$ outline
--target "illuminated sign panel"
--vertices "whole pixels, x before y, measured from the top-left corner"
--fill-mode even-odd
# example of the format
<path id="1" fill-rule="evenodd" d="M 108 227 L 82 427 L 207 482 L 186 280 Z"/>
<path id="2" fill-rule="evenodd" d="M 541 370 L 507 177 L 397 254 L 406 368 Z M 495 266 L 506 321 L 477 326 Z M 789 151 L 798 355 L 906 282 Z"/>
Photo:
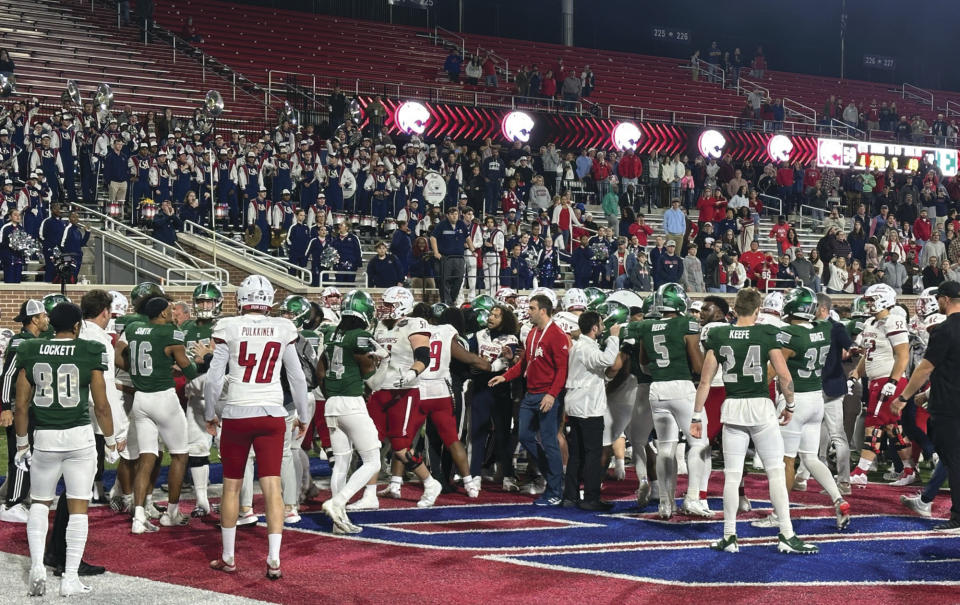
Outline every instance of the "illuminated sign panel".
<path id="1" fill-rule="evenodd" d="M 913 172 L 920 170 L 921 159 L 938 167 L 945 177 L 957 176 L 958 170 L 958 153 L 956 149 L 937 148 L 923 145 L 907 145 L 891 143 L 867 142 L 819 138 L 817 142 L 817 165 L 824 168 L 885 171 L 891 167 L 896 173 Z"/>

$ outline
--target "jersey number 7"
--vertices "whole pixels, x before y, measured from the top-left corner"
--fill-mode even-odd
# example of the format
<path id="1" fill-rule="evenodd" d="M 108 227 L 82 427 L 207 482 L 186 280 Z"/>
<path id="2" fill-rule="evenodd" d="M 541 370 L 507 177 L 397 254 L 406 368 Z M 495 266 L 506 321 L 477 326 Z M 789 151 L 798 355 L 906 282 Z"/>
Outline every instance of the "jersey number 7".
<path id="1" fill-rule="evenodd" d="M 265 343 L 256 373 L 255 382 L 261 384 L 273 382 L 273 375 L 280 351 L 280 343 L 275 341 Z M 254 368 L 258 366 L 258 362 L 256 353 L 247 354 L 247 342 L 243 341 L 240 346 L 237 364 L 245 368 L 243 379 L 243 383 L 250 383 Z"/>

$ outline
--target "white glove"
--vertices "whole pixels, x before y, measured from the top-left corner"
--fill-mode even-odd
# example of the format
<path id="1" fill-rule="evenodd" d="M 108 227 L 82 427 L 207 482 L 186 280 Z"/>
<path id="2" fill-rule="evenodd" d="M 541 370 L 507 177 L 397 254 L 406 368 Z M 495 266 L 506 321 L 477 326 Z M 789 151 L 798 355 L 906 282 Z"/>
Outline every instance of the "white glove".
<path id="1" fill-rule="evenodd" d="M 854 379 L 851 378 L 847 380 L 847 394 L 848 396 L 852 396 L 856 382 Z"/>
<path id="2" fill-rule="evenodd" d="M 418 375 L 413 369 L 408 369 L 403 372 L 398 380 L 393 385 L 395 389 L 402 389 L 407 387 L 405 386 L 415 381 Z"/>
<path id="3" fill-rule="evenodd" d="M 381 361 L 390 357 L 390 351 L 385 347 L 375 340 L 371 340 L 371 342 L 373 349 L 369 354 Z"/>
<path id="4" fill-rule="evenodd" d="M 117 462 L 119 458 L 119 454 L 116 447 L 104 447 L 104 458 L 105 462 L 109 464 L 113 464 Z"/>
<path id="5" fill-rule="evenodd" d="M 897 382 L 888 382 L 884 384 L 881 390 L 881 397 L 885 399 L 892 397 L 895 393 L 897 388 Z"/>
<path id="6" fill-rule="evenodd" d="M 16 466 L 25 472 L 29 471 L 30 464 L 32 457 L 32 451 L 30 447 L 27 447 L 22 449 L 18 449 L 15 455 L 14 461 Z"/>

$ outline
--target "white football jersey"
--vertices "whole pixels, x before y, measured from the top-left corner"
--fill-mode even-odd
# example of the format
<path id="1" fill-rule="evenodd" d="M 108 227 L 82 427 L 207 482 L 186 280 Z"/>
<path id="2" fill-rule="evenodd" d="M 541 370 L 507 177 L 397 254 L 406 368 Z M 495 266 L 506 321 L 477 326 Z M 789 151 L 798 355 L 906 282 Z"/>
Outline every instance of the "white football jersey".
<path id="1" fill-rule="evenodd" d="M 431 399 L 442 398 L 450 396 L 450 390 L 449 385 L 451 381 L 450 367 L 452 355 L 452 341 L 459 336 L 457 330 L 452 326 L 445 324 L 431 327 L 429 349 L 430 347 L 430 363 L 425 371 L 419 376 L 420 386 L 420 399 Z"/>
<path id="2" fill-rule="evenodd" d="M 701 350 L 705 355 L 706 351 L 704 344 L 706 342 L 709 331 L 715 327 L 726 326 L 730 324 L 724 322 L 711 322 L 701 327 L 700 338 L 700 346 Z M 724 385 L 721 371 L 717 371 L 714 376 L 711 383 L 710 387 L 723 387 Z"/>
<path id="3" fill-rule="evenodd" d="M 502 334 L 492 339 L 488 328 L 476 333 L 476 337 L 478 346 L 478 355 L 492 363 L 502 356 L 503 347 L 511 344 L 518 345 L 519 341 L 516 336 L 509 334 Z"/>
<path id="4" fill-rule="evenodd" d="M 220 318 L 214 327 L 213 338 L 216 343 L 225 343 L 229 350 L 229 361 L 226 382 L 228 386 L 226 405 L 249 406 L 270 406 L 283 404 L 283 394 L 280 379 L 284 349 L 298 339 L 299 335 L 295 326 L 289 319 L 257 315 L 245 315 L 233 317 Z"/>
<path id="5" fill-rule="evenodd" d="M 947 317 L 940 313 L 934 313 L 922 319 L 915 315 L 910 321 L 911 364 L 911 368 L 916 368 L 922 360 L 929 342 L 929 330 L 934 326 L 944 321 Z"/>
<path id="6" fill-rule="evenodd" d="M 569 335 L 579 331 L 578 319 L 578 315 L 572 312 L 566 311 L 562 311 L 553 316 L 553 321 L 563 330 L 565 334 Z"/>
<path id="7" fill-rule="evenodd" d="M 859 336 L 865 357 L 865 369 L 866 377 L 871 380 L 890 376 L 895 362 L 893 348 L 908 341 L 907 321 L 902 315 L 888 314 L 882 321 L 874 317 L 865 320 L 863 332 Z"/>
<path id="8" fill-rule="evenodd" d="M 423 334 L 427 336 L 431 334 L 432 328 L 425 319 L 408 317 L 398 320 L 394 329 L 396 333 L 395 341 L 389 349 L 391 353 L 386 373 L 381 388 L 391 388 L 414 363 L 413 349 L 408 338 L 414 334 Z M 419 378 L 406 384 L 404 388 L 410 388 L 418 385 Z"/>
<path id="9" fill-rule="evenodd" d="M 773 325 L 782 328 L 788 325 L 778 316 L 760 311 L 755 324 L 764 325 Z"/>
<path id="10" fill-rule="evenodd" d="M 533 328 L 533 324 L 529 320 L 525 320 L 520 323 L 520 342 L 525 343 L 527 337 Z"/>

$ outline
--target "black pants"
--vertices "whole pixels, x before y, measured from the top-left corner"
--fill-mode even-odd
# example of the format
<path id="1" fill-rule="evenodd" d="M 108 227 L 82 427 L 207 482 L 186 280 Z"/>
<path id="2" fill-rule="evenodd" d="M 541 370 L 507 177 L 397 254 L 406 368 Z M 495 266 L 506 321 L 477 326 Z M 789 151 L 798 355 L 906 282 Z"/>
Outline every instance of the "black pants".
<path id="1" fill-rule="evenodd" d="M 940 461 L 946 465 L 952 502 L 951 511 L 951 519 L 960 520 L 960 438 L 960 417 L 950 417 L 933 415 L 928 422 L 928 430 L 937 452 L 940 457 Z"/>
<path id="2" fill-rule="evenodd" d="M 454 307 L 462 286 L 465 275 L 465 260 L 463 256 L 451 255 L 453 256 L 444 256 L 441 260 L 441 275 L 439 285 L 440 301 Z"/>
<path id="3" fill-rule="evenodd" d="M 480 476 L 487 457 L 486 445 L 488 441 L 491 421 L 493 425 L 493 434 L 492 443 L 495 461 L 499 463 L 504 477 L 513 477 L 515 473 L 513 462 L 513 457 L 516 441 L 513 437 L 511 426 L 513 415 L 513 401 L 510 395 L 510 388 L 495 387 L 491 388 L 485 385 L 475 390 L 471 402 L 471 438 L 472 446 L 470 467 L 471 475 Z"/>
<path id="4" fill-rule="evenodd" d="M 599 502 L 602 477 L 602 446 L 604 422 L 603 416 L 586 418 L 568 417 L 567 424 L 570 430 L 567 434 L 567 443 L 569 455 L 564 488 L 564 499 L 579 501 L 579 486 L 582 478 L 584 490 L 584 502 Z"/>
<path id="5" fill-rule="evenodd" d="M 14 460 L 17 449 L 16 446 L 16 434 L 14 425 L 6 426 L 6 432 L 8 455 L 8 472 L 6 486 L 6 505 L 8 508 L 21 503 L 30 494 L 30 473 L 16 466 Z M 33 440 L 32 437 L 32 426 L 29 432 L 31 445 Z"/>

